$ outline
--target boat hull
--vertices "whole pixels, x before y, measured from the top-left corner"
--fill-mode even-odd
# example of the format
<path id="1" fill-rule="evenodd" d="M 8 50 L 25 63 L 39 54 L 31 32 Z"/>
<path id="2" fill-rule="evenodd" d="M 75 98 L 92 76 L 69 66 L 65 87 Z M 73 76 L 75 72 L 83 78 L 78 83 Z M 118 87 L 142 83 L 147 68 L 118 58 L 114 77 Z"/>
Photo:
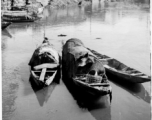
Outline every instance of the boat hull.
<path id="1" fill-rule="evenodd" d="M 106 70 L 107 76 L 109 78 L 113 80 L 119 81 L 118 80 L 122 82 L 123 80 L 123 82 L 138 83 L 142 83 L 151 81 L 151 77 L 141 72 L 126 65 L 122 63 L 117 60 L 105 55 L 103 55 L 93 50 L 91 50 L 97 57 L 98 59 L 99 57 L 100 61 L 105 62 L 105 65 L 104 66 Z"/>
<path id="2" fill-rule="evenodd" d="M 111 69 L 105 67 L 108 78 L 112 78 L 112 80 L 115 79 L 113 80 L 122 81 L 123 80 L 125 82 L 136 83 L 140 83 L 147 82 L 151 81 L 150 78 L 143 78 L 129 75 L 119 72 L 111 70 Z"/>
<path id="3" fill-rule="evenodd" d="M 29 18 L 25 16 L 18 16 L 20 17 L 16 16 L 13 16 L 3 15 L 3 21 L 10 22 L 18 23 L 25 22 L 33 22 L 40 19 L 40 17 Z"/>
<path id="4" fill-rule="evenodd" d="M 76 89 L 79 89 L 89 96 L 94 98 L 98 98 L 105 95 L 111 94 L 111 86 L 110 85 L 103 87 L 106 89 L 104 90 L 100 90 L 90 86 L 77 81 L 78 80 L 74 80 L 73 78 L 74 85 L 78 88 Z"/>
<path id="5" fill-rule="evenodd" d="M 60 56 L 56 50 L 51 46 L 47 38 L 45 38 L 45 39 L 42 43 L 34 52 L 30 60 L 28 65 L 31 67 L 31 77 L 35 82 L 37 86 L 43 86 L 41 87 L 48 86 L 53 82 L 59 84 L 61 76 L 61 60 Z"/>

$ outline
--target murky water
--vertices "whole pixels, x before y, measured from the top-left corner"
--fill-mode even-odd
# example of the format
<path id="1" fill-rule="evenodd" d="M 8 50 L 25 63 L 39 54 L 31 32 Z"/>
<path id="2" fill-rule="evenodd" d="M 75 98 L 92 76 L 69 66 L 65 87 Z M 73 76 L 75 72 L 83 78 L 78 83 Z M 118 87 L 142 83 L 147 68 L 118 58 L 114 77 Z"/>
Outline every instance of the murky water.
<path id="1" fill-rule="evenodd" d="M 113 93 L 111 105 L 109 103 L 106 97 L 101 99 L 97 107 L 88 109 L 84 109 L 80 108 L 62 81 L 59 85 L 54 84 L 42 90 L 34 92 L 29 81 L 29 75 L 30 75 L 28 63 L 36 47 L 42 43 L 44 35 L 45 35 L 58 51 L 61 55 L 62 47 L 62 41 L 65 41 L 71 38 L 78 38 L 82 40 L 86 46 L 99 52 L 115 58 L 128 65 L 149 75 L 150 75 L 150 25 L 149 0 L 127 0 L 119 2 L 108 2 L 93 0 L 93 4 L 80 7 L 74 6 L 66 8 L 54 9 L 47 7 L 44 12 L 43 19 L 34 23 L 25 23 L 13 24 L 6 30 L 2 31 L 2 104 L 3 120 L 150 120 L 150 82 L 133 85 L 126 85 L 118 83 L 111 79 L 111 85 L 113 89 Z M 62 34 L 66 36 L 58 36 Z"/>

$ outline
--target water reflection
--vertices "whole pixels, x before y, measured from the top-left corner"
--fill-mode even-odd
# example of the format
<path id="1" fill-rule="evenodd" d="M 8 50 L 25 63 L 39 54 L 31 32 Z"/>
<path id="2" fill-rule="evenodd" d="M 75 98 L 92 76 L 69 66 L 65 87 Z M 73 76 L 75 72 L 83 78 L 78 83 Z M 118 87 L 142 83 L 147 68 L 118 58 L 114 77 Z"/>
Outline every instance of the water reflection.
<path id="1" fill-rule="evenodd" d="M 91 114 L 96 120 L 111 120 L 111 105 L 109 101 L 109 96 L 107 95 L 105 96 L 103 96 L 92 104 L 88 104 L 87 107 L 88 110 Z"/>
<path id="2" fill-rule="evenodd" d="M 34 23 L 13 23 L 10 27 L 10 29 L 13 33 L 18 32 L 22 32 L 29 29 L 36 30 L 42 26 L 42 25 L 36 22 L 32 22 Z"/>
<path id="3" fill-rule="evenodd" d="M 93 23 L 93 21 L 104 22 L 104 23 L 113 24 L 117 23 L 123 18 L 131 15 L 136 15 L 138 11 L 130 11 L 132 7 L 138 10 L 143 7 L 135 3 L 139 3 L 141 2 L 137 0 L 133 1 L 132 0 L 133 4 L 128 1 L 125 1 L 128 3 L 122 2 L 110 2 L 108 1 L 106 2 L 95 0 L 96 1 L 92 3 L 94 4 L 86 4 L 85 6 L 81 7 L 76 6 L 59 8 L 54 9 L 49 6 L 45 7 L 45 8 L 42 15 L 42 19 L 33 23 L 13 23 L 10 27 L 13 31 L 17 31 L 22 30 L 22 31 L 26 29 L 31 29 L 34 31 L 39 31 L 40 29 L 44 29 L 44 26 L 49 27 L 56 27 L 66 25 L 77 25 L 81 23 L 81 24 L 87 21 L 87 19 L 90 20 L 90 23 Z M 129 10 L 128 12 L 126 8 L 128 6 L 129 6 Z M 143 17 L 142 13 L 140 13 L 140 17 Z M 144 4 L 148 5 L 148 3 L 146 1 Z M 111 7 L 111 6 L 114 6 L 112 10 Z M 117 9 L 114 8 L 116 7 Z"/>
<path id="4" fill-rule="evenodd" d="M 88 108 L 92 107 L 90 108 L 97 106 L 95 105 L 102 107 L 100 106 L 104 107 L 108 105 L 105 104 L 109 104 L 110 106 L 111 99 L 112 97 L 108 94 L 109 95 L 98 96 L 97 94 L 97 96 L 88 92 L 87 92 L 82 88 L 76 85 L 73 81 L 73 79 L 67 77 L 64 71 L 65 66 L 63 64 L 62 66 L 62 79 L 67 88 L 73 97 L 77 102 L 78 105 L 83 108 Z"/>
<path id="5" fill-rule="evenodd" d="M 5 49 L 6 51 L 7 46 L 6 39 L 3 39 L 1 43 L 1 45 L 2 43 L 1 48 L 3 51 L 3 53 Z"/>
<path id="6" fill-rule="evenodd" d="M 88 109 L 88 110 L 91 114 L 96 120 L 111 120 L 111 109 L 110 105 L 111 105 L 110 101 L 110 97 L 109 95 L 101 96 L 97 98 L 94 98 L 86 93 L 85 91 L 79 89 L 72 81 L 73 80 L 67 80 L 67 78 L 64 78 L 64 75 L 63 77 L 63 81 L 71 94 L 76 101 L 79 107 L 82 108 Z"/>
<path id="7" fill-rule="evenodd" d="M 89 111 L 93 117 L 97 120 L 111 120 L 111 107 L 110 106 L 105 108 L 100 107 L 102 108 L 93 109 L 89 109 Z"/>
<path id="8" fill-rule="evenodd" d="M 6 36 L 10 38 L 12 38 L 12 36 L 7 29 L 4 29 L 2 32 L 2 36 Z"/>
<path id="9" fill-rule="evenodd" d="M 52 84 L 47 87 L 42 88 L 42 87 L 37 86 L 37 85 L 34 80 L 30 77 L 29 80 L 31 84 L 31 86 L 33 90 L 34 91 L 40 105 L 41 106 L 43 106 L 45 102 L 46 104 L 49 98 L 50 98 L 51 94 L 52 93 L 54 89 L 57 84 L 55 83 L 50 83 Z"/>
<path id="10" fill-rule="evenodd" d="M 141 83 L 132 83 L 126 82 L 114 77 L 110 76 L 107 77 L 111 80 L 109 81 L 111 81 L 115 84 L 124 89 L 130 93 L 134 96 L 138 98 L 139 99 L 141 99 L 148 103 L 150 103 L 151 98 L 149 93 L 148 92 Z"/>
<path id="11" fill-rule="evenodd" d="M 65 7 L 58 9 L 60 8 L 53 9 L 49 6 L 48 6 L 44 9 L 42 17 L 43 18 L 39 21 L 38 21 L 31 23 L 14 23 L 10 26 L 10 30 L 11 30 L 13 34 L 17 32 L 22 32 L 26 30 L 26 31 L 28 30 L 32 30 L 33 32 L 38 31 L 45 29 L 45 27 L 51 27 L 49 26 L 54 27 L 55 25 L 55 27 L 59 25 L 68 25 L 72 24 L 76 25 L 81 23 L 85 21 L 86 19 L 86 15 L 85 17 L 84 11 L 83 9 L 78 7 L 79 6 L 74 6 L 70 7 L 70 6 L 66 8 Z"/>
<path id="12" fill-rule="evenodd" d="M 84 9 L 85 15 L 86 15 L 89 20 L 90 18 L 90 23 L 91 21 L 91 20 L 95 20 L 100 21 L 100 22 L 105 21 L 106 15 L 106 10 L 104 9 L 105 7 L 104 3 L 99 1 L 99 2 L 93 5 L 91 4 L 85 6 Z"/>
<path id="13" fill-rule="evenodd" d="M 139 3 L 146 4 L 150 4 L 150 0 L 134 0 L 135 3 Z"/>
<path id="14" fill-rule="evenodd" d="M 8 38 L 12 38 L 12 36 L 8 31 L 7 29 L 4 29 L 2 32 L 1 46 L 1 47 L 3 54 L 4 52 L 7 48 L 7 42 Z M 5 55 L 4 53 L 3 56 Z M 2 59 L 4 59 L 3 57 Z M 3 65 L 3 64 L 2 63 L 2 65 Z"/>
<path id="15" fill-rule="evenodd" d="M 103 3 L 105 3 L 105 7 L 108 8 L 108 7 L 111 8 L 116 8 L 131 9 L 142 9 L 143 10 L 151 8 L 150 7 L 150 0 L 122 0 L 124 1 L 120 0 L 107 0 Z"/>
<path id="16" fill-rule="evenodd" d="M 64 7 L 59 9 L 58 8 L 56 9 L 52 9 L 52 8 L 48 6 L 48 8 L 47 6 L 43 12 L 43 17 L 40 22 L 44 24 L 45 25 L 49 26 L 53 25 L 66 24 L 77 24 L 86 20 L 86 18 L 85 18 L 83 9 L 82 9 L 77 6 L 68 7 Z"/>
<path id="17" fill-rule="evenodd" d="M 84 8 L 85 15 L 89 17 L 90 18 L 92 14 L 92 4 L 88 5 L 87 4 Z"/>
<path id="18" fill-rule="evenodd" d="M 125 1 L 128 3 L 122 2 L 113 2 L 105 1 L 107 2 L 102 2 L 98 1 L 100 2 L 96 2 L 92 5 L 89 5 L 85 6 L 84 11 L 85 11 L 85 15 L 90 19 L 92 20 L 92 22 L 93 24 L 93 21 L 102 22 L 104 22 L 104 24 L 115 24 L 119 22 L 121 20 L 127 17 L 134 16 L 138 17 L 137 16 L 137 13 L 140 17 L 141 18 L 146 17 L 144 16 L 143 15 L 143 11 L 140 11 L 141 8 L 144 8 L 140 5 L 136 4 L 133 2 L 133 4 L 128 1 Z M 145 4 L 148 5 L 150 4 Z"/>

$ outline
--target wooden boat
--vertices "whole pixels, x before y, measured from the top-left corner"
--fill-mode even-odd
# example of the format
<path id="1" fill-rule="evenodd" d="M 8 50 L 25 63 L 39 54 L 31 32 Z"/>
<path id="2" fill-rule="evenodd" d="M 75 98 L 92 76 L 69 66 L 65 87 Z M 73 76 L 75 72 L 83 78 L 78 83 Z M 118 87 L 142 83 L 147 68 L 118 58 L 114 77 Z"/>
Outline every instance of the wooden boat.
<path id="1" fill-rule="evenodd" d="M 43 6 L 39 6 L 39 5 L 35 3 L 34 5 L 34 2 L 31 6 L 31 4 L 29 5 L 27 1 L 26 4 L 23 6 L 18 6 L 16 5 L 15 7 L 14 2 L 13 0 L 11 2 L 10 10 L 2 10 L 2 18 L 4 21 L 11 22 L 33 22 L 40 19 L 41 17 L 38 16 L 38 14 L 41 14 L 44 8 Z"/>
<path id="2" fill-rule="evenodd" d="M 12 22 L 6 22 L 2 21 L 2 27 L 1 25 L 2 30 L 3 30 L 8 27 L 11 23 Z"/>
<path id="3" fill-rule="evenodd" d="M 104 67 L 105 67 L 107 75 L 108 75 L 108 78 L 113 76 L 114 77 L 115 77 L 121 80 L 125 80 L 127 82 L 136 83 L 140 83 L 147 82 L 151 81 L 151 77 L 139 71 L 124 64 L 115 59 L 105 55 L 103 55 L 93 50 L 90 51 L 101 61 L 105 63 Z"/>
<path id="4" fill-rule="evenodd" d="M 62 73 L 63 77 L 62 77 L 65 84 L 70 86 L 73 85 L 74 91 L 80 92 L 86 94 L 84 95 L 90 96 L 91 99 L 100 97 L 104 95 L 108 95 L 108 93 L 111 97 L 112 90 L 109 82 L 104 71 L 105 71 L 104 67 L 103 67 L 101 62 L 87 49 L 84 47 L 83 43 L 79 40 L 74 38 L 67 41 L 65 45 L 63 46 L 62 57 Z M 98 74 L 94 74 L 92 73 L 93 71 Z M 88 61 L 92 59 L 95 62 L 90 61 Z M 101 72 L 100 75 L 97 73 Z M 86 58 L 86 62 L 85 60 Z"/>
<path id="5" fill-rule="evenodd" d="M 3 11 L 2 15 L 3 13 L 2 17 L 3 21 L 12 22 L 33 22 L 40 19 L 41 18 L 36 15 L 36 14 L 25 12 L 27 11 Z"/>
<path id="6" fill-rule="evenodd" d="M 29 64 L 31 67 L 31 76 L 37 84 L 37 85 L 42 86 L 47 86 L 51 84 L 53 82 L 59 83 L 61 75 L 60 74 L 60 57 L 56 50 L 54 49 L 53 48 L 49 43 L 45 41 L 41 46 L 36 49 L 29 63 Z"/>

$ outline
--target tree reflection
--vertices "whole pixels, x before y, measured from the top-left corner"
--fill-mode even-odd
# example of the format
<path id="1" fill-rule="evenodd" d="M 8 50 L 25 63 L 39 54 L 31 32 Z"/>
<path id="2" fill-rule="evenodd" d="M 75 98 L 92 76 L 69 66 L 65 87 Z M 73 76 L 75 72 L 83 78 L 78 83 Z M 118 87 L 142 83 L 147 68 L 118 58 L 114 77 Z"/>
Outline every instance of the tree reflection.
<path id="1" fill-rule="evenodd" d="M 6 36 L 10 38 L 12 38 L 12 35 L 7 31 L 9 30 L 5 29 L 2 31 L 2 36 Z"/>

